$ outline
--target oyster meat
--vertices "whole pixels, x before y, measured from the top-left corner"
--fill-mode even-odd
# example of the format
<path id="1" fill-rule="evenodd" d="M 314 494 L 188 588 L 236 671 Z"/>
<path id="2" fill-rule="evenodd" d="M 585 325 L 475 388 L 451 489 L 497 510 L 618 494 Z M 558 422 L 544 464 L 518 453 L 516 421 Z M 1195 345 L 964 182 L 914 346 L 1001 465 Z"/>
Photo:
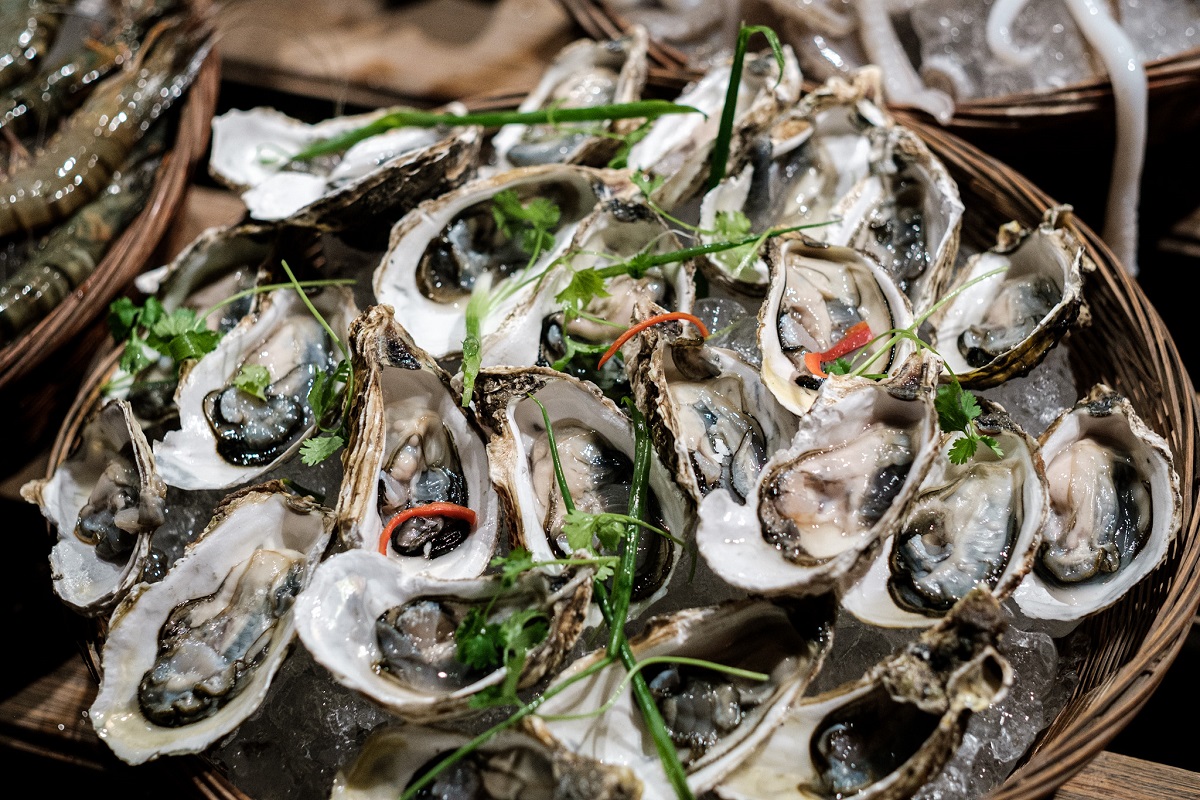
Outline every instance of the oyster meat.
<path id="1" fill-rule="evenodd" d="M 162 756 L 199 752 L 240 725 L 263 701 L 273 677 L 285 657 L 294 633 L 294 599 L 305 587 L 329 540 L 333 515 L 308 498 L 296 497 L 277 482 L 237 491 L 222 502 L 209 525 L 162 580 L 127 595 L 113 613 L 102 653 L 103 675 L 97 696 L 88 713 L 97 733 L 121 759 L 133 765 Z"/>

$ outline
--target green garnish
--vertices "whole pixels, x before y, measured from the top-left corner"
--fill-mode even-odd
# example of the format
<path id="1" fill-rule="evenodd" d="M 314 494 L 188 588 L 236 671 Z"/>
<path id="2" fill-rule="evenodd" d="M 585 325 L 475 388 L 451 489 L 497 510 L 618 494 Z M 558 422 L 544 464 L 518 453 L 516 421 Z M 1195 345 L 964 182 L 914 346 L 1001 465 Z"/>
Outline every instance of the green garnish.
<path id="1" fill-rule="evenodd" d="M 573 509 L 567 512 L 563 530 L 572 551 L 586 550 L 594 552 L 593 539 L 605 550 L 616 551 L 631 525 L 635 525 L 670 539 L 680 545 L 684 543 L 666 531 L 629 515 L 609 512 L 589 513 Z"/>
<path id="2" fill-rule="evenodd" d="M 623 135 L 611 134 L 607 132 L 601 135 L 614 136 L 620 140 L 617 150 L 607 164 L 608 169 L 623 169 L 628 167 L 628 158 L 634 145 L 644 139 L 651 129 L 653 123 L 653 119 L 647 119 L 636 128 L 628 133 Z"/>
<path id="3" fill-rule="evenodd" d="M 844 375 L 848 375 L 853 369 L 852 363 L 844 357 L 840 357 L 825 365 L 824 370 L 827 374 Z"/>
<path id="4" fill-rule="evenodd" d="M 506 111 L 471 113 L 461 115 L 409 110 L 397 110 L 355 130 L 317 142 L 291 157 L 292 162 L 308 161 L 319 156 L 340 153 L 363 140 L 396 128 L 409 127 L 467 126 L 498 127 L 509 124 L 533 125 L 626 119 L 654 119 L 667 114 L 704 113 L 695 108 L 661 100 L 646 100 L 636 102 L 577 108 L 557 108 L 526 112 Z"/>
<path id="5" fill-rule="evenodd" d="M 234 379 L 232 384 L 237 388 L 259 399 L 266 400 L 265 390 L 272 380 L 269 370 L 263 365 L 244 365 Z"/>
<path id="6" fill-rule="evenodd" d="M 551 199 L 540 197 L 532 198 L 529 202 L 522 204 L 516 191 L 512 189 L 505 189 L 492 197 L 492 213 L 497 226 L 506 237 L 517 241 L 526 254 L 535 254 L 550 249 L 554 243 L 554 235 L 550 232 L 561 220 L 561 210 Z"/>
<path id="7" fill-rule="evenodd" d="M 731 72 L 719 128 L 711 156 L 711 169 L 707 188 L 710 190 L 716 187 L 724 177 L 729 153 L 738 94 L 748 40 L 754 33 L 760 33 L 767 39 L 773 51 L 779 72 L 776 85 L 782 80 L 785 63 L 782 45 L 777 34 L 768 26 L 751 26 L 741 25 L 731 68 Z"/>
<path id="8" fill-rule="evenodd" d="M 488 622 L 495 596 L 485 609 L 472 607 L 455 631 L 456 659 L 474 669 L 489 672 L 503 667 L 507 673 L 502 684 L 490 686 L 471 697 L 470 705 L 473 709 L 522 704 L 516 693 L 528 652 L 546 639 L 549 632 L 549 618 L 541 609 L 527 609 L 518 611 L 499 622 Z"/>
<path id="9" fill-rule="evenodd" d="M 956 378 L 949 384 L 939 385 L 935 401 L 935 407 L 938 413 L 941 429 L 946 432 L 960 432 L 964 435 L 954 441 L 949 452 L 949 460 L 956 465 L 964 464 L 976 454 L 979 444 L 984 444 L 999 457 L 1003 457 L 1004 453 L 993 437 L 979 433 L 975 420 L 982 412 L 974 395 L 964 390 Z"/>
<path id="10" fill-rule="evenodd" d="M 193 309 L 180 308 L 168 313 L 156 298 L 150 296 L 141 308 L 124 296 L 110 304 L 108 321 L 114 340 L 127 342 L 119 363 L 120 369 L 132 375 L 151 365 L 164 356 L 170 358 L 176 368 L 188 359 L 197 359 L 214 350 L 222 337 L 220 333 L 208 329 Z"/>

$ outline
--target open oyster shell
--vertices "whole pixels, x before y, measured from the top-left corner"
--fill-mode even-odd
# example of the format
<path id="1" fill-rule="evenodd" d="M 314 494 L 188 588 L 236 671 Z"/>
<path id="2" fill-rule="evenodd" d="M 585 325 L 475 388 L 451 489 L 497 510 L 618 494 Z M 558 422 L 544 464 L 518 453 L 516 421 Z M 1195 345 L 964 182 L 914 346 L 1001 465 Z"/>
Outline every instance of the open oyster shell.
<path id="1" fill-rule="evenodd" d="M 959 292 L 929 318 L 933 344 L 965 388 L 991 388 L 1009 379 L 1025 375 L 1035 367 L 1072 326 L 1089 320 L 1083 298 L 1083 275 L 1097 268 L 1069 228 L 1071 215 L 1069 207 L 1061 206 L 1047 210 L 1042 223 L 1030 231 L 1013 222 L 1001 227 L 996 247 L 972 257 L 947 286 L 944 282 L 936 294 L 943 297 Z M 969 283 L 1002 268 L 1001 272 L 967 287 Z"/>
<path id="2" fill-rule="evenodd" d="M 316 373 L 336 365 L 343 356 L 293 288 L 274 290 L 263 297 L 256 312 L 246 317 L 213 350 L 184 371 L 176 395 L 182 429 L 167 433 L 152 449 L 161 475 L 167 484 L 189 490 L 226 488 L 250 481 L 294 453 L 317 425 L 307 399 Z M 311 300 L 340 338 L 344 336 L 350 321 L 358 314 L 349 291 L 341 286 L 324 288 Z M 271 381 L 262 400 L 232 385 L 235 377 L 248 364 L 267 368 Z"/>
<path id="3" fill-rule="evenodd" d="M 842 606 L 864 622 L 885 627 L 922 627 L 934 624 L 975 586 L 984 585 L 999 601 L 1007 598 L 1031 569 L 1039 547 L 1049 501 L 1044 467 L 1037 442 L 1020 428 L 998 404 L 980 398 L 981 414 L 974 422 L 980 433 L 994 438 L 1003 456 L 982 445 L 965 464 L 954 464 L 947 453 L 961 433 L 942 434 L 936 461 L 926 476 L 897 532 L 887 538 L 867 573 L 842 596 Z"/>
<path id="4" fill-rule="evenodd" d="M 1182 524 L 1180 484 L 1168 443 L 1141 420 L 1128 399 L 1104 384 L 1096 384 L 1076 405 L 1053 422 L 1039 440 L 1050 489 L 1050 512 L 1034 569 L 1017 588 L 1014 597 L 1022 612 L 1030 618 L 1076 621 L 1112 605 L 1163 561 Z"/>
<path id="5" fill-rule="evenodd" d="M 515 169 L 469 182 L 455 190 L 423 203 L 400 219 L 392 229 L 389 250 L 374 273 L 373 286 L 377 301 L 393 306 L 396 316 L 413 335 L 417 345 L 439 360 L 459 351 L 466 332 L 464 313 L 477 280 L 489 280 L 492 295 L 508 293 L 507 301 L 490 308 L 481 326 L 482 336 L 491 333 L 509 311 L 532 293 L 532 282 L 524 291 L 501 288 L 533 276 L 560 255 L 571 241 L 579 224 L 591 213 L 597 204 L 619 192 L 633 192 L 626 173 L 566 165 L 548 165 Z M 553 245 L 538 250 L 538 259 L 530 265 L 531 253 L 523 249 L 517 232 L 511 237 L 498 227 L 493 216 L 494 196 L 505 190 L 514 191 L 522 204 L 541 197 L 552 201 L 561 213 L 556 224 L 548 231 L 553 237 Z"/>
<path id="6" fill-rule="evenodd" d="M 757 682 L 694 666 L 669 663 L 643 671 L 688 776 L 688 786 L 698 795 L 712 788 L 767 739 L 793 699 L 801 694 L 819 668 L 832 640 L 833 603 L 824 597 L 803 603 L 751 599 L 685 610 L 650 620 L 643 632 L 629 640 L 635 658 L 672 657 L 700 659 L 769 675 L 767 682 Z M 631 768 L 643 780 L 647 800 L 675 797 L 628 684 L 621 689 L 627 671 L 618 661 L 571 685 L 543 703 L 525 725 L 540 738 L 601 762 Z M 620 687 L 619 699 L 603 715 L 572 719 L 551 719 L 555 715 L 577 714 L 604 705 Z M 573 663 L 558 679 L 561 683 L 589 667 L 603 656 L 598 652 Z"/>
<path id="7" fill-rule="evenodd" d="M 606 296 L 594 297 L 582 311 L 590 317 L 565 318 L 563 303 L 556 298 L 578 271 L 603 268 L 629 260 L 641 253 L 652 254 L 666 253 L 682 248 L 677 236 L 650 207 L 639 198 L 615 197 L 601 202 L 592 214 L 581 223 L 561 261 L 542 276 L 535 294 L 515 308 L 483 342 L 481 356 L 482 366 L 552 366 L 566 354 L 565 336 L 588 345 L 610 344 L 637 318 L 641 306 L 652 309 L 649 313 L 692 310 L 695 292 L 693 260 L 652 267 L 637 279 L 627 274 L 603 280 Z M 599 356 L 577 356 L 565 368 L 577 377 L 590 380 L 606 389 L 611 398 L 628 394 L 625 374 L 620 359 L 614 359 L 602 371 L 592 368 Z"/>
<path id="8" fill-rule="evenodd" d="M 498 576 L 452 581 L 405 573 L 397 563 L 366 550 L 353 550 L 332 556 L 318 568 L 312 584 L 296 603 L 298 633 L 309 653 L 341 683 L 408 721 L 430 721 L 468 714 L 471 696 L 505 681 L 506 668 L 480 674 L 455 659 L 454 631 L 471 607 L 488 607 L 491 621 L 498 621 L 517 611 L 541 608 L 550 620 L 548 637 L 528 653 L 517 688 L 527 688 L 555 671 L 581 634 L 591 598 L 593 572 L 587 569 L 552 576 L 541 570 L 526 573 L 514 588 L 505 588 Z"/>
<path id="9" fill-rule="evenodd" d="M 785 408 L 797 415 L 807 412 L 823 382 L 805 364 L 805 354 L 824 352 L 844 339 L 851 326 L 866 322 L 873 337 L 893 328 L 906 328 L 913 323 L 912 311 L 907 299 L 890 275 L 871 257 L 846 247 L 825 246 L 803 237 L 781 236 L 768 243 L 763 254 L 771 275 L 767 296 L 758 313 L 758 342 L 762 357 L 762 382 Z M 874 362 L 872 373 L 895 373 L 915 347 L 906 339 L 889 346 L 887 352 Z M 878 354 L 889 343 L 881 339 L 862 353 Z"/>
<path id="10" fill-rule="evenodd" d="M 721 489 L 709 493 L 701 504 L 696 539 L 701 554 L 715 573 L 731 585 L 764 595 L 805 595 L 846 588 L 866 569 L 884 537 L 897 527 L 938 453 L 939 429 L 932 397 L 942 362 L 935 357 L 920 352 L 910 356 L 896 376 L 882 382 L 839 375 L 827 379 L 810 411 L 798 420 L 798 430 L 788 449 L 777 452 L 767 463 L 743 504 Z"/>
<path id="11" fill-rule="evenodd" d="M 871 171 L 872 159 L 881 149 L 876 140 L 886 136 L 887 127 L 892 124 L 878 104 L 878 72 L 873 67 L 858 71 L 851 82 L 838 77 L 802 97 L 798 104 L 782 113 L 747 149 L 747 163 L 738 174 L 726 176 L 717 186 L 706 193 L 701 204 L 699 226 L 703 231 L 715 231 L 720 213 L 744 212 L 754 232 L 829 221 L 839 199 L 848 195 Z M 710 255 L 703 263 L 707 277 L 744 294 L 760 295 L 766 292 L 769 274 L 761 255 L 735 275 L 743 256 L 736 250 Z M 822 228 L 812 228 L 808 234 L 822 240 Z M 715 241 L 713 234 L 701 233 L 702 242 Z"/>
<path id="12" fill-rule="evenodd" d="M 957 749 L 970 716 L 1004 697 L 1012 683 L 1011 667 L 997 650 L 1005 625 L 997 601 L 985 590 L 975 589 L 962 599 L 945 619 L 856 680 L 824 694 L 795 701 L 765 743 L 715 790 L 723 800 L 829 800 L 853 797 L 857 800 L 897 800 L 908 797 L 939 772 Z"/>
<path id="13" fill-rule="evenodd" d="M 645 137 L 631 148 L 628 159 L 628 168 L 664 178 L 664 182 L 654 191 L 652 199 L 670 212 L 698 197 L 710 170 L 711 157 L 731 76 L 731 62 L 727 61 L 713 68 L 676 98 L 675 102 L 695 108 L 705 114 L 667 115 L 654 121 Z M 750 141 L 767 127 L 782 108 L 790 107 L 798 100 L 801 88 L 800 71 L 791 47 L 784 45 L 782 72 L 770 50 L 746 58 L 737 97 L 728 163 L 734 170 L 739 169 Z"/>
<path id="14" fill-rule="evenodd" d="M 331 119 L 309 125 L 267 107 L 247 110 L 231 110 L 214 118 L 212 148 L 209 164 L 210 175 L 228 187 L 240 192 L 252 218 L 265 221 L 284 220 L 296 225 L 332 230 L 354 227 L 400 208 L 400 214 L 427 197 L 443 194 L 469 177 L 481 145 L 482 131 L 478 127 L 393 129 L 357 143 L 339 156 L 325 156 L 303 164 L 289 164 L 289 159 L 308 146 L 373 123 L 398 109 L 382 109 L 365 114 Z M 445 113 L 466 114 L 462 104 L 450 104 Z"/>
<path id="15" fill-rule="evenodd" d="M 303 589 L 329 541 L 333 514 L 311 500 L 288 493 L 281 483 L 275 482 L 234 492 L 218 508 L 209 525 L 162 580 L 131 592 L 114 611 L 102 652 L 103 675 L 97 696 L 88 713 L 97 733 L 122 760 L 135 765 L 161 756 L 199 752 L 240 725 L 261 703 L 294 635 L 294 598 Z"/>
<path id="16" fill-rule="evenodd" d="M 915 133 L 900 125 L 892 125 L 876 143 L 879 149 L 870 159 L 871 172 L 834 206 L 830 215 L 840 222 L 813 231 L 814 237 L 833 244 L 849 246 L 875 257 L 907 295 L 917 313 L 926 311 L 937 299 L 936 288 L 944 284 L 955 263 L 964 208 L 956 184 L 944 166 Z"/>
<path id="17" fill-rule="evenodd" d="M 497 733 L 428 788 L 431 797 L 455 797 L 449 790 L 458 788 L 479 800 L 584 800 L 638 800 L 642 794 L 641 782 L 630 769 L 603 764 L 555 747 L 550 747 L 522 731 L 513 730 Z M 423 774 L 423 770 L 471 740 L 468 735 L 417 725 L 383 727 L 371 733 L 352 765 L 335 774 L 330 800 L 395 800 Z"/>
<path id="18" fill-rule="evenodd" d="M 536 86 L 520 104 L 517 111 L 524 112 L 553 108 L 577 108 L 639 101 L 646 80 L 648 35 L 644 27 L 634 25 L 620 38 L 605 41 L 577 40 L 560 50 Z M 498 170 L 552 163 L 574 163 L 600 167 L 605 166 L 620 144 L 616 138 L 595 133 L 597 129 L 619 135 L 632 131 L 639 124 L 635 119 L 608 122 L 562 123 L 555 125 L 506 125 L 500 128 L 492 139 Z"/>
<path id="19" fill-rule="evenodd" d="M 648 420 L 658 454 L 698 506 L 708 493 L 718 488 L 726 489 L 734 500 L 745 499 L 770 455 L 787 446 L 796 430 L 796 417 L 779 404 L 762 383 L 759 372 L 731 351 L 707 345 L 698 339 L 677 339 L 679 323 L 670 332 L 665 324 L 643 331 L 626 350 L 632 353 L 629 365 L 635 401 Z"/>
<path id="20" fill-rule="evenodd" d="M 566 511 L 555 476 L 541 409 L 529 398 L 530 394 L 545 405 L 575 507 L 582 511 L 627 513 L 634 454 L 633 423 L 594 385 L 546 368 L 493 368 L 481 370 L 475 385 L 475 403 L 491 434 L 488 451 L 491 472 L 514 537 L 538 562 L 571 556 L 562 531 Z M 683 549 L 670 539 L 643 531 L 639 536 L 639 566 L 633 582 L 631 619 L 663 596 Z M 687 542 L 695 519 L 688 499 L 659 460 L 652 453 L 646 521 Z"/>
<path id="21" fill-rule="evenodd" d="M 57 541 L 50 554 L 52 585 L 59 598 L 77 612 L 89 615 L 106 615 L 141 578 L 143 565 L 149 553 L 151 534 L 164 522 L 166 487 L 157 473 L 149 444 L 127 401 L 113 398 L 97 411 L 85 425 L 77 449 L 47 479 L 31 481 L 20 488 L 23 499 L 38 505 L 57 530 Z"/>
<path id="22" fill-rule="evenodd" d="M 496 547 L 499 522 L 498 500 L 489 476 L 485 442 L 471 412 L 461 407 L 459 394 L 451 387 L 450 378 L 394 319 L 389 306 L 372 306 L 351 324 L 350 345 L 358 391 L 352 408 L 349 440 L 342 457 L 345 471 L 339 492 L 337 533 L 344 547 L 378 550 L 385 522 L 380 510 L 387 507 L 389 518 L 410 507 L 433 502 L 451 502 L 471 508 L 477 515 L 474 529 L 443 516 L 414 521 L 391 536 L 386 555 L 405 569 L 448 579 L 477 577 L 486 569 Z"/>

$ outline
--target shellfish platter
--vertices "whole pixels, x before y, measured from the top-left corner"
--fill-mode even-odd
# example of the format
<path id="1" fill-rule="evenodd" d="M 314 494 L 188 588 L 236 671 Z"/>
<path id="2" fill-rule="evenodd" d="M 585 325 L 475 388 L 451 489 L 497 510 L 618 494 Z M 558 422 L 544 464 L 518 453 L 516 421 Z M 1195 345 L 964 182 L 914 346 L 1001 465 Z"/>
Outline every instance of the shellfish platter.
<path id="1" fill-rule="evenodd" d="M 1169 429 L 1150 389 L 1096 359 L 1120 324 L 1106 291 L 1132 285 L 1066 206 L 981 191 L 943 140 L 893 119 L 879 103 L 879 72 L 871 67 L 804 92 L 794 53 L 760 28 L 771 48 L 739 52 L 669 101 L 645 97 L 647 35 L 639 27 L 615 41 L 580 40 L 563 49 L 516 111 L 386 109 L 308 124 L 261 107 L 215 117 L 210 173 L 243 197 L 247 219 L 205 232 L 109 309 L 115 348 L 88 380 L 56 445 L 49 475 L 21 489 L 49 520 L 57 542 L 50 556 L 57 597 L 96 624 L 92 650 L 101 685 L 88 715 L 101 739 L 127 764 L 198 753 L 239 792 L 259 800 L 330 797 L 967 798 L 1000 788 L 1102 679 L 1088 664 L 1092 625 L 1119 612 L 1179 555 L 1185 511 L 1179 455 L 1195 428 Z M 1129 625 L 1127 661 L 1146 626 Z"/>

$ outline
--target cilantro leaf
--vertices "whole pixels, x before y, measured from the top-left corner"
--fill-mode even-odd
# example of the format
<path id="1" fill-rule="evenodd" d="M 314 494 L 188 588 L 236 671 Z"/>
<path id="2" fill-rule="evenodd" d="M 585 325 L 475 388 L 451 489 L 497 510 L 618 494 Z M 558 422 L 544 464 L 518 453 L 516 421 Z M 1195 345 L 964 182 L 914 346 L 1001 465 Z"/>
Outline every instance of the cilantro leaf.
<path id="1" fill-rule="evenodd" d="M 314 416 L 318 423 L 325 419 L 331 409 L 336 407 L 339 394 L 339 385 L 344 385 L 350 380 L 350 362 L 343 358 L 332 372 L 326 371 L 319 372 L 315 375 L 313 384 L 307 396 L 307 400 Z"/>
<path id="2" fill-rule="evenodd" d="M 510 239 L 516 239 L 525 252 L 531 254 L 545 251 L 553 247 L 554 237 L 550 232 L 561 220 L 561 210 L 552 200 L 542 197 L 533 198 L 523 205 L 515 189 L 505 189 L 492 197 L 492 213 L 494 221 L 502 233 Z"/>
<path id="3" fill-rule="evenodd" d="M 956 439 L 952 445 L 949 452 L 949 459 L 953 464 L 960 465 L 967 463 L 976 453 L 978 442 L 969 436 L 965 435 Z"/>
<path id="4" fill-rule="evenodd" d="M 197 319 L 195 311 L 188 308 L 180 308 L 151 322 L 144 318 L 142 322 L 155 337 L 165 341 L 180 335 L 205 329 L 202 323 Z"/>
<path id="5" fill-rule="evenodd" d="M 592 300 L 597 297 L 610 297 L 609 293 L 605 287 L 605 279 L 594 267 L 575 271 L 570 282 L 555 297 L 556 302 L 561 303 L 565 309 L 577 313 L 585 310 Z"/>
<path id="6" fill-rule="evenodd" d="M 521 574 L 533 568 L 535 562 L 530 551 L 522 547 L 516 547 L 506 556 L 497 556 L 491 560 L 490 564 L 501 568 L 501 583 L 504 588 L 510 588 L 515 585 Z"/>
<path id="7" fill-rule="evenodd" d="M 135 374 L 154 363 L 155 359 L 148 354 L 149 348 L 144 339 L 135 337 L 127 342 L 119 362 L 120 369 L 131 375 Z"/>
<path id="8" fill-rule="evenodd" d="M 636 171 L 630 178 L 631 182 L 637 187 L 646 198 L 650 198 L 652 194 L 664 184 L 666 179 L 665 176 L 656 176 L 643 171 Z"/>
<path id="9" fill-rule="evenodd" d="M 471 608 L 460 623 L 455 634 L 456 648 L 455 659 L 475 670 L 490 671 L 498 667 L 501 662 L 501 643 L 497 634 L 498 630 L 496 626 L 491 626 L 487 623 L 486 612 L 478 606 Z"/>
<path id="10" fill-rule="evenodd" d="M 271 376 L 269 370 L 263 365 L 244 365 L 234 378 L 233 385 L 243 391 L 262 400 L 266 400 L 265 389 L 271 382 Z"/>
<path id="11" fill-rule="evenodd" d="M 345 442 L 341 435 L 334 434 L 306 439 L 301 446 L 301 460 L 305 465 L 313 466 L 325 460 L 343 446 Z"/>
<path id="12" fill-rule="evenodd" d="M 141 310 L 128 297 L 122 297 L 110 303 L 107 319 L 110 331 L 115 341 L 120 341 L 128 338 L 133 331 L 141 315 Z"/>
<path id="13" fill-rule="evenodd" d="M 844 357 L 840 357 L 825 365 L 824 370 L 827 374 L 846 375 L 850 373 L 853 369 L 853 364 Z"/>

